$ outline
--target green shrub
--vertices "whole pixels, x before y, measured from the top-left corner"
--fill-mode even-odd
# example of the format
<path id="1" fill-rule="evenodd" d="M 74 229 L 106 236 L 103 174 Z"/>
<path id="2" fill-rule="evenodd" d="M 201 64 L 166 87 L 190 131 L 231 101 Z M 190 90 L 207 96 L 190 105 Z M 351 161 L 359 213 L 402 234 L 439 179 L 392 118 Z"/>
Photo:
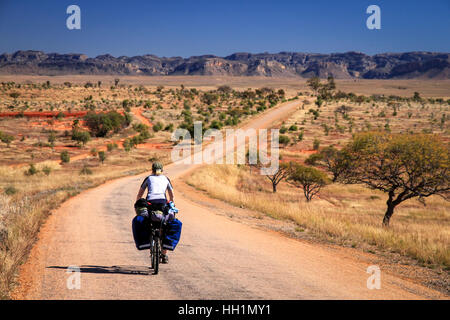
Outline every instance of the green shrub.
<path id="1" fill-rule="evenodd" d="M 88 142 L 90 141 L 91 137 L 88 131 L 82 131 L 78 129 L 76 129 L 72 131 L 72 140 L 76 141 L 84 145 Z"/>
<path id="2" fill-rule="evenodd" d="M 108 144 L 107 145 L 107 151 L 109 152 L 113 151 L 113 150 L 118 148 L 118 145 L 115 143 L 110 143 Z"/>
<path id="3" fill-rule="evenodd" d="M 289 144 L 290 140 L 290 138 L 289 137 L 284 135 L 280 135 L 279 138 L 279 143 L 285 146 L 288 144 Z"/>
<path id="4" fill-rule="evenodd" d="M 172 132 L 174 128 L 174 125 L 171 123 L 167 125 L 164 129 L 164 131 L 167 131 Z"/>
<path id="5" fill-rule="evenodd" d="M 10 143 L 14 140 L 14 137 L 11 135 L 4 133 L 0 131 L 0 141 L 4 143 L 9 147 Z"/>
<path id="6" fill-rule="evenodd" d="M 163 125 L 162 123 L 158 121 L 153 127 L 153 131 L 156 132 L 157 132 L 163 129 Z"/>
<path id="7" fill-rule="evenodd" d="M 52 168 L 48 166 L 44 166 L 42 169 L 43 172 L 48 176 L 49 176 L 52 170 Z"/>
<path id="8" fill-rule="evenodd" d="M 279 130 L 280 134 L 282 134 L 286 133 L 288 129 L 284 126 L 282 126 Z"/>
<path id="9" fill-rule="evenodd" d="M 29 167 L 30 165 L 29 169 L 24 172 L 25 175 L 29 176 L 37 174 L 39 171 L 35 166 L 34 164 L 30 164 Z"/>
<path id="10" fill-rule="evenodd" d="M 81 169 L 79 174 L 82 175 L 91 175 L 93 173 L 92 170 L 85 165 L 85 167 L 84 165 L 82 169 Z"/>
<path id="11" fill-rule="evenodd" d="M 130 115 L 126 113 L 124 117 L 119 113 L 115 111 L 111 111 L 107 113 L 101 113 L 89 112 L 84 118 L 87 126 L 92 134 L 97 137 L 105 137 L 108 133 L 112 132 L 116 133 L 126 126 L 130 123 Z"/>
<path id="12" fill-rule="evenodd" d="M 13 195 L 17 193 L 19 191 L 13 186 L 9 186 L 5 188 L 4 193 L 7 195 Z"/>
<path id="13" fill-rule="evenodd" d="M 105 151 L 99 151 L 98 154 L 99 160 L 101 161 L 102 165 L 106 159 L 106 155 Z"/>
<path id="14" fill-rule="evenodd" d="M 313 142 L 313 150 L 318 150 L 320 146 L 320 140 L 316 138 L 315 138 Z"/>
<path id="15" fill-rule="evenodd" d="M 69 151 L 63 151 L 62 153 L 61 151 L 60 158 L 63 163 L 69 163 L 70 161 L 70 156 L 68 152 Z"/>

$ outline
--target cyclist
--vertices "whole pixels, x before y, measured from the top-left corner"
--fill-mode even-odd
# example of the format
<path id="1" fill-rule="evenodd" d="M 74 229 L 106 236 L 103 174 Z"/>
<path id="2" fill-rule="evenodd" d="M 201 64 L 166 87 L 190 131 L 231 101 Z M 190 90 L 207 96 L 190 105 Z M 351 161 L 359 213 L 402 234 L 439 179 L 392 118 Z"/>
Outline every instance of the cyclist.
<path id="1" fill-rule="evenodd" d="M 146 200 L 151 203 L 150 210 L 154 211 L 158 210 L 164 212 L 167 203 L 166 192 L 167 191 L 169 195 L 170 202 L 173 202 L 174 198 L 172 185 L 170 181 L 166 176 L 162 174 L 163 170 L 163 165 L 159 162 L 154 162 L 152 165 L 152 174 L 145 178 L 138 192 L 136 200 L 141 199 L 146 189 L 148 190 Z M 162 250 L 162 263 L 168 263 L 167 250 Z M 156 219 L 157 220 L 164 218 L 161 216 L 152 216 L 152 220 Z M 165 218 L 169 220 L 173 219 L 173 213 Z"/>

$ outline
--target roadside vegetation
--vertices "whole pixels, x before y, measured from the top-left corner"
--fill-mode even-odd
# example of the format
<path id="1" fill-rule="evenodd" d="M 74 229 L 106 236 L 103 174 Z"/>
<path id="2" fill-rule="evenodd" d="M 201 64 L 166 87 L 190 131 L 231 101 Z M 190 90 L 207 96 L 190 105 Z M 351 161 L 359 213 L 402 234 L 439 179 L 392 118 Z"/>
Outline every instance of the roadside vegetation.
<path id="1" fill-rule="evenodd" d="M 236 206 L 256 211 L 277 219 L 287 219 L 297 224 L 300 233 L 305 232 L 319 238 L 354 247 L 374 246 L 379 249 L 404 255 L 415 259 L 427 266 L 448 269 L 450 265 L 449 236 L 450 203 L 439 196 L 433 196 L 427 199 L 426 206 L 416 200 L 402 203 L 396 209 L 395 218 L 388 228 L 382 226 L 381 222 L 384 216 L 386 204 L 386 195 L 379 191 L 373 191 L 361 185 L 329 184 L 309 203 L 301 190 L 294 184 L 284 181 L 279 184 L 277 192 L 273 193 L 270 180 L 245 166 L 219 165 L 211 165 L 195 171 L 186 181 L 191 185 L 206 192 L 210 196 L 230 203 Z"/>
<path id="2" fill-rule="evenodd" d="M 279 171 L 269 176 L 260 176 L 258 166 L 210 166 L 199 169 L 186 179 L 189 184 L 206 192 L 211 196 L 267 215 L 274 218 L 291 220 L 298 225 L 298 229 L 318 237 L 354 247 L 373 246 L 383 251 L 398 253 L 416 260 L 424 265 L 448 270 L 450 266 L 449 236 L 450 206 L 449 198 L 450 186 L 450 131 L 447 123 L 450 101 L 442 98 L 422 98 L 417 91 L 412 97 L 384 96 L 362 96 L 338 91 L 332 77 L 324 81 L 315 77 L 307 81 L 316 102 L 301 98 L 311 94 L 303 92 L 298 95 L 302 104 L 298 111 L 289 118 L 275 126 L 280 130 L 281 163 Z"/>
<path id="3" fill-rule="evenodd" d="M 169 163 L 169 154 L 165 151 L 156 150 L 150 153 L 146 150 L 136 150 L 132 152 L 126 152 L 113 148 L 112 151 L 102 151 L 98 153 L 97 157 L 93 156 L 78 161 L 59 164 L 54 161 L 49 161 L 33 164 L 25 168 L 14 168 L 7 166 L 0 166 L 0 290 L 0 298 L 8 298 L 8 294 L 14 284 L 19 266 L 23 263 L 36 239 L 40 227 L 52 210 L 58 207 L 62 202 L 86 189 L 94 187 L 114 178 L 137 174 L 149 170 L 152 161 L 158 159 L 165 163 Z"/>
<path id="4" fill-rule="evenodd" d="M 108 87 L 105 82 L 94 83 L 90 82 L 54 84 L 50 81 L 39 83 L 27 83 L 5 82 L 0 83 L 0 149 L 2 153 L 0 164 L 19 164 L 59 159 L 62 151 L 67 151 L 70 158 L 75 158 L 87 153 L 94 148 L 98 150 L 111 143 L 116 143 L 128 151 L 145 142 L 172 144 L 171 135 L 176 128 L 183 128 L 193 133 L 194 122 L 201 122 L 204 131 L 210 128 L 219 129 L 236 126 L 246 119 L 295 97 L 288 98 L 284 90 L 265 87 L 254 89 L 237 90 L 225 85 L 209 90 L 201 90 L 183 86 L 166 88 L 162 86 L 125 85 L 116 79 Z M 147 128 L 134 125 L 137 118 L 143 120 Z"/>
<path id="5" fill-rule="evenodd" d="M 193 88 L 185 88 L 182 84 L 179 88 L 149 87 L 121 84 L 118 78 L 109 86 L 101 82 L 52 84 L 50 80 L 42 83 L 21 83 L 9 82 L 0 84 L 0 117 L 0 298 L 6 298 L 14 284 L 19 266 L 24 262 L 36 239 L 40 227 L 52 210 L 68 198 L 108 180 L 123 176 L 138 174 L 149 169 L 152 161 L 158 160 L 166 163 L 170 162 L 171 133 L 179 127 L 192 131 L 194 121 L 201 121 L 204 129 L 213 128 L 219 129 L 236 126 L 244 120 L 286 100 L 284 91 L 270 88 L 235 90 L 228 86 L 221 86 L 215 89 L 203 91 Z"/>

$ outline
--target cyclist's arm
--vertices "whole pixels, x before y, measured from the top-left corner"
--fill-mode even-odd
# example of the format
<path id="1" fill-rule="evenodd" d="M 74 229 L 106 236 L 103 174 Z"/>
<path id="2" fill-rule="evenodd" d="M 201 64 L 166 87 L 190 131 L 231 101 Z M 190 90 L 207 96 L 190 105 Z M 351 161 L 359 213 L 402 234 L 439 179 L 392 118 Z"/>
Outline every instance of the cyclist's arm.
<path id="1" fill-rule="evenodd" d="M 137 195 L 136 200 L 136 201 L 140 199 L 140 197 L 141 199 L 145 191 L 145 188 L 140 188 Z"/>
<path id="2" fill-rule="evenodd" d="M 146 177 L 141 185 L 136 198 L 136 201 L 140 199 L 143 195 L 147 187 L 148 187 L 147 184 L 148 182 Z"/>
<path id="3" fill-rule="evenodd" d="M 173 201 L 172 202 L 174 201 L 174 197 L 172 189 L 167 189 L 169 196 L 169 201 Z"/>
<path id="4" fill-rule="evenodd" d="M 167 189 L 166 189 L 169 195 L 169 201 L 172 201 L 173 203 L 174 198 L 173 191 L 173 187 L 171 183 L 169 178 L 167 178 L 168 182 Z"/>

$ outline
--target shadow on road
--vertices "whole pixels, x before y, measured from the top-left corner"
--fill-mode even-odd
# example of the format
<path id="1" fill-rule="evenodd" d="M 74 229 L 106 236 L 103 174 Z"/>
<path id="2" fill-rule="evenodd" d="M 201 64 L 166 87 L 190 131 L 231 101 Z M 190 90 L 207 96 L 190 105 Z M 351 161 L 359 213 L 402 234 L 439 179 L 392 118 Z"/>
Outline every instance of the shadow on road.
<path id="1" fill-rule="evenodd" d="M 140 275 L 146 275 L 153 274 L 153 270 L 148 267 L 130 266 L 102 266 L 88 265 L 84 265 L 79 267 L 81 273 L 88 273 L 111 274 L 117 274 Z M 68 270 L 70 266 L 50 266 L 46 268 L 55 269 L 61 269 Z"/>

